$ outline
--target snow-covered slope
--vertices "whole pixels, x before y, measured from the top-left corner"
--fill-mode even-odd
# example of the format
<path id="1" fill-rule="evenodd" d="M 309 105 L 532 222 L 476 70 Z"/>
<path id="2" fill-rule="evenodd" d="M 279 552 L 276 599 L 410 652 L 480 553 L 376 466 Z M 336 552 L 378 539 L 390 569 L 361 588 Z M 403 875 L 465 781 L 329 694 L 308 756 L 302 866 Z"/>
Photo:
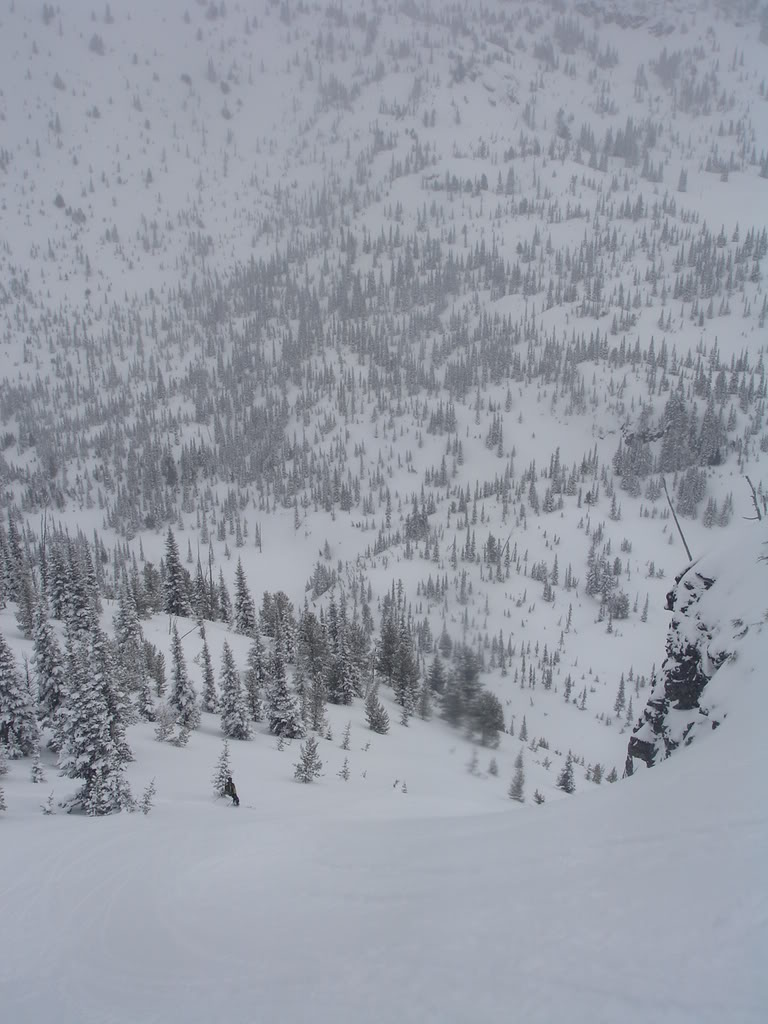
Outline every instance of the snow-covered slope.
<path id="1" fill-rule="evenodd" d="M 154 756 L 161 795 L 152 814 L 93 819 L 35 815 L 30 790 L 46 792 L 21 780 L 21 762 L 14 762 L 6 788 L 14 807 L 3 824 L 0 965 L 5 1013 L 20 1024 L 48 1019 L 79 1024 L 226 1020 L 423 1022 L 462 1023 L 513 1015 L 536 1021 L 754 1022 L 763 1021 L 767 1003 L 768 901 L 763 869 L 768 855 L 768 795 L 762 761 L 768 701 L 763 679 L 768 649 L 764 530 L 756 524 L 738 547 L 707 565 L 718 579 L 708 592 L 708 619 L 717 635 L 727 635 L 730 654 L 710 684 L 722 724 L 653 769 L 565 801 L 520 809 L 508 801 L 485 803 L 469 796 L 468 784 L 481 793 L 488 782 L 466 775 L 429 776 L 438 747 L 425 742 L 408 789 L 389 783 L 376 751 L 360 751 L 362 732 L 354 728 L 348 756 L 354 771 L 346 783 L 329 771 L 343 753 L 325 743 L 326 775 L 312 787 L 269 776 L 268 759 L 254 760 L 254 744 L 236 744 L 235 763 L 242 799 L 239 810 L 201 795 L 218 740 L 206 730 L 188 748 Z M 271 753 L 286 770 L 289 751 Z M 748 615 L 732 636 L 735 613 Z"/>
<path id="2" fill-rule="evenodd" d="M 241 777 L 243 804 L 239 810 L 191 797 L 181 779 L 176 793 L 164 778 L 164 794 L 153 814 L 94 820 L 37 816 L 3 823 L 0 964 L 4 1015 L 21 1024 L 50 1019 L 74 1024 L 231 1021 L 426 1022 L 459 1024 L 512 1016 L 540 1022 L 746 1022 L 762 1022 L 768 1000 L 766 976 L 768 901 L 764 877 L 768 846 L 763 739 L 768 704 L 762 677 L 767 652 L 764 607 L 733 659 L 719 671 L 730 709 L 722 727 L 655 769 L 566 802 L 492 814 L 426 817 L 423 797 L 413 818 L 408 793 L 375 794 L 353 807 L 337 800 L 342 781 L 326 778 L 314 787 L 295 786 L 290 801 L 279 788 Z"/>

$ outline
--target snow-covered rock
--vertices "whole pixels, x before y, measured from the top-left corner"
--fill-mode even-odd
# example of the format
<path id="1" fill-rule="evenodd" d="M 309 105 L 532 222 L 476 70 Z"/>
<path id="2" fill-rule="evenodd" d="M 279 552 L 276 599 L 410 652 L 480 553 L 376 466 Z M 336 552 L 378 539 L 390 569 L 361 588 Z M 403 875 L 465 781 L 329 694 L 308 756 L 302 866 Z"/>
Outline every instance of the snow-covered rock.
<path id="1" fill-rule="evenodd" d="M 715 729 L 723 722 L 729 711 L 728 693 L 723 686 L 714 685 L 723 664 L 741 657 L 743 643 L 753 627 L 760 628 L 766 621 L 766 546 L 768 540 L 762 523 L 744 531 L 737 544 L 724 553 L 707 556 L 692 563 L 676 578 L 675 586 L 667 595 L 667 608 L 674 612 L 666 642 L 666 656 L 659 679 L 653 685 L 651 695 L 629 742 L 627 768 L 631 769 L 638 760 L 650 766 L 667 757 L 682 744 L 688 745 L 702 729 Z"/>

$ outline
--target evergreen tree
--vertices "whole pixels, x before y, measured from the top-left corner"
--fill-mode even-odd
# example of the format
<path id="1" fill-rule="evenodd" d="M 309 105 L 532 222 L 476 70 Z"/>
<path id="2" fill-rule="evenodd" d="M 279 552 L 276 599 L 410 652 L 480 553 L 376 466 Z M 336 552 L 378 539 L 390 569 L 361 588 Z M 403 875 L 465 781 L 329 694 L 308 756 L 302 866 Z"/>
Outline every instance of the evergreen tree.
<path id="1" fill-rule="evenodd" d="M 386 734 L 389 730 L 389 716 L 378 696 L 378 685 L 374 685 L 370 690 L 366 698 L 365 705 L 366 721 L 373 732 L 380 734 Z"/>
<path id="2" fill-rule="evenodd" d="M 626 705 L 625 682 L 623 673 L 622 672 L 620 679 L 618 690 L 614 706 L 614 711 L 617 717 L 620 716 Z"/>
<path id="3" fill-rule="evenodd" d="M 181 562 L 178 547 L 172 530 L 170 526 L 166 537 L 165 558 L 165 572 L 163 584 L 163 596 L 164 600 L 163 609 L 167 614 L 174 616 L 185 616 L 190 613 L 189 590 L 189 581 L 188 574 Z"/>
<path id="4" fill-rule="evenodd" d="M 155 779 L 153 778 L 145 789 L 139 802 L 139 807 L 144 815 L 148 814 L 154 805 L 154 798 L 156 794 L 156 790 Z"/>
<path id="5" fill-rule="evenodd" d="M 521 749 L 518 753 L 514 763 L 514 773 L 512 781 L 509 788 L 509 798 L 524 804 L 524 789 L 525 779 L 523 759 L 523 750 Z"/>
<path id="6" fill-rule="evenodd" d="M 3 588 L 6 599 L 15 602 L 19 600 L 19 590 L 23 573 L 24 554 L 21 537 L 14 516 L 9 508 L 7 515 L 8 523 L 7 535 L 3 532 L 1 545 L 3 568 Z"/>
<path id="7" fill-rule="evenodd" d="M 360 678 L 357 666 L 352 658 L 348 642 L 346 623 L 340 623 L 333 645 L 328 669 L 327 686 L 328 698 L 331 703 L 343 705 L 351 704 L 360 687 Z"/>
<path id="8" fill-rule="evenodd" d="M 395 701 L 403 708 L 402 717 L 403 724 L 407 724 L 407 720 L 414 712 L 417 704 L 418 694 L 419 673 L 418 662 L 414 652 L 412 638 L 404 617 L 402 615 L 398 626 L 397 645 L 395 654 L 392 679 L 392 683 L 395 693 Z"/>
<path id="9" fill-rule="evenodd" d="M 34 754 L 33 762 L 30 774 L 32 783 L 38 784 L 46 781 L 46 774 L 41 764 L 39 748 Z"/>
<path id="10" fill-rule="evenodd" d="M 376 651 L 376 671 L 392 686 L 395 671 L 398 643 L 398 629 L 390 608 L 385 608 L 382 619 L 379 638 Z"/>
<path id="11" fill-rule="evenodd" d="M 0 745 L 4 745 L 10 758 L 19 758 L 33 754 L 38 748 L 39 734 L 34 702 L 27 679 L 18 672 L 13 655 L 4 637 L 0 633 Z"/>
<path id="12" fill-rule="evenodd" d="M 225 797 L 225 788 L 228 777 L 232 774 L 230 762 L 230 754 L 228 740 L 224 739 L 222 750 L 217 762 L 212 780 L 215 796 L 220 797 Z"/>
<path id="13" fill-rule="evenodd" d="M 165 657 L 163 652 L 157 650 L 153 644 L 145 640 L 144 645 L 144 657 L 148 672 L 155 683 L 155 693 L 158 698 L 162 698 L 167 690 L 167 683 L 165 665 Z"/>
<path id="14" fill-rule="evenodd" d="M 17 588 L 17 599 L 18 605 L 16 615 L 16 620 L 24 637 L 32 638 L 34 629 L 36 604 L 38 600 L 33 572 L 27 558 L 23 557 L 20 568 L 20 577 Z"/>
<path id="15" fill-rule="evenodd" d="M 253 636 L 256 630 L 257 621 L 255 604 L 249 590 L 241 559 L 238 560 L 235 578 L 235 593 L 233 615 L 233 624 L 236 632 L 247 636 Z"/>
<path id="16" fill-rule="evenodd" d="M 200 723 L 200 710 L 197 701 L 197 694 L 188 674 L 182 647 L 175 621 L 172 628 L 172 689 L 169 702 L 176 713 L 178 723 L 184 730 L 196 730 Z"/>
<path id="17" fill-rule="evenodd" d="M 154 704 L 152 699 L 150 677 L 144 653 L 144 638 L 136 607 L 134 596 L 126 574 L 124 573 L 119 592 L 117 613 L 114 618 L 114 630 L 117 670 L 123 692 L 136 694 L 137 706 L 141 718 L 147 721 L 153 721 L 155 716 Z"/>
<path id="18" fill-rule="evenodd" d="M 439 654 L 435 654 L 429 670 L 428 677 L 429 686 L 434 693 L 441 694 L 444 692 L 446 683 L 445 672 L 443 664 Z"/>
<path id="19" fill-rule="evenodd" d="M 53 546 L 48 563 L 48 595 L 51 605 L 52 616 L 58 620 L 63 620 L 66 614 L 67 598 L 68 589 L 67 585 L 68 571 L 65 556 L 62 546 L 58 543 Z"/>
<path id="20" fill-rule="evenodd" d="M 479 678 L 479 660 L 474 651 L 466 645 L 461 645 L 456 654 L 454 674 L 461 694 L 462 714 L 472 714 L 475 702 L 480 695 L 481 689 Z"/>
<path id="21" fill-rule="evenodd" d="M 322 731 L 325 725 L 327 694 L 327 686 L 324 672 L 318 672 L 309 683 L 307 706 L 307 723 L 309 728 L 318 732 Z"/>
<path id="22" fill-rule="evenodd" d="M 271 662 L 271 678 L 267 700 L 267 719 L 270 732 L 284 738 L 296 738 L 304 735 L 304 727 L 298 706 L 293 696 L 289 693 L 284 666 L 281 654 L 275 649 Z"/>
<path id="23" fill-rule="evenodd" d="M 91 588 L 93 573 L 90 557 L 85 557 L 88 552 L 78 552 L 73 543 L 69 542 L 67 550 L 68 557 L 65 584 L 65 597 L 64 616 L 68 629 L 78 635 L 88 633 L 93 625 L 98 619 L 98 601 Z"/>
<path id="24" fill-rule="evenodd" d="M 417 708 L 419 717 L 423 720 L 429 720 L 432 715 L 432 690 L 427 679 L 424 680 L 420 689 Z"/>
<path id="25" fill-rule="evenodd" d="M 480 734 L 481 743 L 485 746 L 490 745 L 497 745 L 499 741 L 499 734 L 504 731 L 504 718 L 503 707 L 499 699 L 492 692 L 485 690 L 481 690 L 473 705 L 472 719 L 474 727 Z"/>
<path id="26" fill-rule="evenodd" d="M 345 727 L 340 746 L 340 749 L 347 751 L 350 749 L 351 733 L 351 721 L 348 721 Z"/>
<path id="27" fill-rule="evenodd" d="M 442 711 L 443 716 L 448 723 L 455 727 L 460 725 L 464 716 L 464 705 L 463 696 L 459 680 L 456 675 L 452 673 L 446 685 L 443 696 Z"/>
<path id="28" fill-rule="evenodd" d="M 326 630 L 315 614 L 309 610 L 305 610 L 301 617 L 298 628 L 297 642 L 298 646 L 298 655 L 302 662 L 309 679 L 313 683 L 320 677 L 325 677 L 329 654 Z"/>
<path id="29" fill-rule="evenodd" d="M 202 711 L 209 713 L 215 713 L 218 709 L 218 698 L 214 673 L 210 652 L 208 647 L 204 624 L 200 624 L 200 634 L 203 644 L 201 655 L 203 675 L 202 702 L 201 707 Z"/>
<path id="30" fill-rule="evenodd" d="M 233 620 L 233 614 L 231 598 L 223 576 L 223 572 L 220 568 L 217 590 L 219 612 L 220 620 L 228 624 L 232 624 Z"/>
<path id="31" fill-rule="evenodd" d="M 99 629 L 91 636 L 79 637 L 71 627 L 67 639 L 67 691 L 61 710 L 62 727 L 59 766 L 61 773 L 67 777 L 82 780 L 83 785 L 70 802 L 71 807 L 79 807 L 91 815 L 101 815 L 132 806 L 132 798 L 125 774 L 125 768 L 132 755 L 125 739 L 125 722 L 121 719 L 122 697 L 112 689 L 112 671 L 106 639 Z"/>
<path id="32" fill-rule="evenodd" d="M 241 740 L 247 740 L 251 738 L 248 706 L 242 688 L 239 674 L 235 665 L 234 658 L 229 644 L 225 640 L 222 651 L 222 665 L 220 683 L 222 696 L 221 701 L 221 713 L 222 731 L 226 737 Z"/>
<path id="33" fill-rule="evenodd" d="M 322 773 L 322 762 L 319 755 L 317 741 L 311 734 L 300 747 L 300 760 L 295 766 L 294 778 L 303 783 L 310 783 Z"/>
<path id="34" fill-rule="evenodd" d="M 571 794 L 575 791 L 575 782 L 572 756 L 569 750 L 565 764 L 558 777 L 556 785 L 560 789 L 566 793 Z"/>
<path id="35" fill-rule="evenodd" d="M 47 617 L 46 602 L 41 599 L 38 603 L 35 616 L 33 666 L 38 698 L 38 712 L 41 724 L 54 734 L 50 744 L 57 750 L 57 715 L 64 698 L 65 686 L 63 656 L 54 631 Z"/>
<path id="36" fill-rule="evenodd" d="M 89 671 L 93 683 L 103 695 L 110 723 L 110 735 L 116 757 L 126 764 L 133 760 L 133 755 L 126 738 L 127 727 L 135 723 L 138 718 L 129 696 L 125 690 L 116 667 L 115 648 L 113 643 L 99 626 L 95 625 L 86 638 L 86 643 Z"/>
<path id="37" fill-rule="evenodd" d="M 248 655 L 245 677 L 245 687 L 250 715 L 254 721 L 259 722 L 263 720 L 264 714 L 262 704 L 262 695 L 265 691 L 268 676 L 267 669 L 267 658 L 259 629 L 256 628 Z"/>

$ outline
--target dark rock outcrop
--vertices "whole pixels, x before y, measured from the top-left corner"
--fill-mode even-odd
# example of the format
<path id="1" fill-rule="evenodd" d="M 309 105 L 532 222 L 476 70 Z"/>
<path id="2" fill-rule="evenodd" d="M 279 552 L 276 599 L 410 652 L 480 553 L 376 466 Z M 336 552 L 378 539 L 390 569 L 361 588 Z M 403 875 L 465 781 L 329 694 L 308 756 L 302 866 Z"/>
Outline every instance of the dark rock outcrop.
<path id="1" fill-rule="evenodd" d="M 729 655 L 727 651 L 713 649 L 712 641 L 715 623 L 708 623 L 701 614 L 700 599 L 716 581 L 698 570 L 693 562 L 675 581 L 675 587 L 667 594 L 667 608 L 675 613 L 670 626 L 666 643 L 666 656 L 658 682 L 654 685 L 648 702 L 628 744 L 627 773 L 631 774 L 634 758 L 650 766 L 667 757 L 681 744 L 689 743 L 694 729 L 704 724 L 716 729 L 719 721 L 702 702 L 702 695 L 713 674 Z"/>

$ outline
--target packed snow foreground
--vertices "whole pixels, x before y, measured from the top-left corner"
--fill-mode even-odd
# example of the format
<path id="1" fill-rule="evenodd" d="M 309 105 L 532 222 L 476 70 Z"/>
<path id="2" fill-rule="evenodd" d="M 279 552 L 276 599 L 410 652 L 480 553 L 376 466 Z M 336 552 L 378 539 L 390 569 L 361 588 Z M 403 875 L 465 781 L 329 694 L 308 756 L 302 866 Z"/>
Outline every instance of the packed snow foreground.
<path id="1" fill-rule="evenodd" d="M 720 620 L 713 642 L 726 654 L 709 681 L 708 707 L 716 708 L 719 729 L 696 729 L 695 740 L 656 766 L 609 786 L 541 806 L 500 803 L 499 813 L 473 813 L 469 801 L 449 800 L 436 783 L 426 797 L 393 787 L 387 797 L 322 776 L 314 786 L 259 784 L 258 778 L 238 778 L 242 807 L 210 797 L 209 767 L 200 755 L 154 743 L 159 798 L 151 815 L 41 815 L 16 760 L 4 780 L 9 809 L 0 826 L 1 875 L 0 986 L 3 1020 L 23 1022 L 305 1022 L 473 1022 L 497 1020 L 614 1022 L 763 1022 L 768 1004 L 767 796 L 763 763 L 768 652 L 765 524 L 754 524 L 736 549 L 699 561 L 696 571 L 715 581 L 706 592 L 708 621 Z"/>

